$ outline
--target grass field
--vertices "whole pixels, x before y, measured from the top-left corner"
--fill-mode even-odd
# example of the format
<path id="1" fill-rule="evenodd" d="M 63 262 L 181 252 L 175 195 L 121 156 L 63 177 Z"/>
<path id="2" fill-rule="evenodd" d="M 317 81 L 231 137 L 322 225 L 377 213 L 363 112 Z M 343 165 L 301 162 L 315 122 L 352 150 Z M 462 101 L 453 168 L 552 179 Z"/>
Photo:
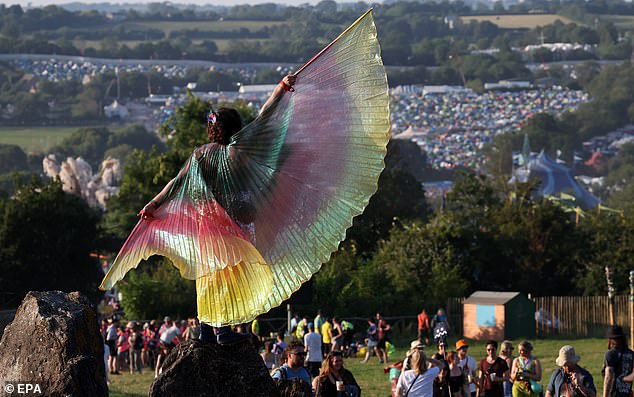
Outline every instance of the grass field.
<path id="1" fill-rule="evenodd" d="M 554 14 L 528 14 L 526 15 L 500 15 L 464 16 L 460 17 L 464 23 L 468 23 L 473 20 L 480 22 L 487 21 L 497 25 L 501 28 L 509 29 L 514 28 L 529 28 L 531 29 L 540 26 L 544 26 L 552 23 L 558 19 L 565 23 L 574 22 L 568 18 Z"/>
<path id="2" fill-rule="evenodd" d="M 593 375 L 596 387 L 600 394 L 602 386 L 601 370 L 603 361 L 603 357 L 607 344 L 606 340 L 601 339 L 559 340 L 552 339 L 548 340 L 538 340 L 534 342 L 535 349 L 534 354 L 540 359 L 543 370 L 543 382 L 544 388 L 556 366 L 554 362 L 560 347 L 566 344 L 570 344 L 574 346 L 577 352 L 582 358 L 579 364 L 588 370 Z M 363 390 L 362 395 L 366 397 L 385 397 L 390 395 L 390 388 L 388 376 L 383 371 L 383 365 L 373 356 L 368 364 L 361 364 L 358 358 L 346 359 L 344 366 L 352 372 Z M 126 374 L 110 377 L 114 381 L 110 386 L 110 397 L 135 397 L 146 396 L 150 385 L 153 379 L 153 371 L 147 371 L 142 375 L 132 375 Z M 485 356 L 484 343 L 472 343 L 469 353 L 478 361 Z M 398 348 L 394 358 L 389 362 L 401 360 L 405 353 L 406 348 Z M 517 352 L 517 341 L 513 341 Z"/>
<path id="3" fill-rule="evenodd" d="M 13 144 L 19 146 L 28 153 L 37 153 L 42 152 L 51 147 L 59 143 L 73 132 L 82 126 L 74 126 L 72 127 L 0 127 L 0 143 L 5 144 Z"/>
<path id="4" fill-rule="evenodd" d="M 628 15 L 600 15 L 599 18 L 603 21 L 611 22 L 619 29 L 625 29 L 630 30 L 634 25 L 634 16 Z"/>
<path id="5" fill-rule="evenodd" d="M 125 28 L 133 30 L 146 30 L 155 29 L 162 30 L 167 36 L 171 31 L 186 30 L 192 30 L 197 29 L 201 31 L 231 32 L 238 31 L 242 28 L 246 28 L 253 31 L 269 26 L 274 26 L 288 23 L 284 21 L 249 21 L 233 20 L 231 21 L 181 21 L 175 22 L 168 21 L 150 22 L 125 22 Z"/>
<path id="6" fill-rule="evenodd" d="M 246 39 L 210 39 L 217 45 L 219 54 L 226 53 L 227 49 L 237 40 L 249 42 L 259 42 L 263 43 L 271 39 L 261 39 L 250 38 Z M 79 49 L 93 48 L 98 49 L 102 48 L 103 41 L 97 40 L 73 40 L 73 45 Z M 122 40 L 117 42 L 118 44 L 127 46 L 130 48 L 134 48 L 140 44 L 146 42 L 141 40 Z M 202 39 L 195 39 L 191 42 L 198 45 L 205 40 Z"/>

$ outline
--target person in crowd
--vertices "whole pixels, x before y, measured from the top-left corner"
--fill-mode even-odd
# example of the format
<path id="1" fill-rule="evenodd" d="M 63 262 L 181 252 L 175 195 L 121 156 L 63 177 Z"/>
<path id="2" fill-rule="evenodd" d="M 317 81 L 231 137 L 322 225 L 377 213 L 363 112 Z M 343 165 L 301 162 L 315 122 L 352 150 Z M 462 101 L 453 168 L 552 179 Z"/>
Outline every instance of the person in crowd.
<path id="1" fill-rule="evenodd" d="M 538 397 L 542 391 L 540 383 L 542 375 L 541 365 L 538 359 L 532 355 L 533 347 L 531 343 L 527 341 L 522 341 L 518 346 L 518 350 L 519 356 L 513 360 L 511 372 L 511 380 L 513 381 L 512 392 L 513 397 Z"/>
<path id="2" fill-rule="evenodd" d="M 156 347 L 156 330 L 152 323 L 145 322 L 143 326 L 143 345 L 141 357 L 143 367 L 150 367 L 154 368 L 154 364 Z"/>
<path id="3" fill-rule="evenodd" d="M 497 355 L 497 351 L 498 345 L 496 341 L 490 340 L 486 342 L 486 350 L 487 356 L 481 360 L 478 367 L 479 371 L 478 378 L 478 386 L 476 395 L 486 397 L 504 397 L 503 382 L 510 378 L 510 370 L 506 362 Z"/>
<path id="4" fill-rule="evenodd" d="M 513 352 L 514 348 L 512 342 L 508 340 L 506 340 L 501 343 L 500 348 L 500 355 L 499 353 L 500 358 L 504 359 L 509 367 L 512 368 L 513 361 L 514 357 L 513 356 Z M 512 390 L 513 384 L 512 380 L 508 380 L 503 382 L 504 393 L 504 397 L 512 397 Z"/>
<path id="5" fill-rule="evenodd" d="M 188 340 L 195 340 L 199 339 L 200 335 L 200 325 L 199 321 L 197 317 L 193 317 L 195 318 L 189 319 L 189 325 L 186 331 L 185 335 L 185 339 Z"/>
<path id="6" fill-rule="evenodd" d="M 323 324 L 321 328 L 322 342 L 322 351 L 324 359 L 330 352 L 332 345 L 332 326 L 331 321 L 326 317 Z"/>
<path id="7" fill-rule="evenodd" d="M 117 359 L 118 353 L 117 344 L 118 334 L 117 336 L 118 326 L 118 320 L 110 318 L 108 321 L 108 326 L 106 332 L 106 344 L 109 348 L 110 356 L 108 362 L 108 367 L 110 374 L 121 374 L 118 370 Z"/>
<path id="8" fill-rule="evenodd" d="M 437 351 L 432 358 L 443 363 L 443 367 L 440 372 L 438 376 L 434 379 L 433 386 L 433 397 L 450 397 L 448 380 L 449 372 L 449 368 L 448 364 L 446 360 L 447 346 L 445 339 L 440 339 L 437 344 Z"/>
<path id="9" fill-rule="evenodd" d="M 604 378 L 603 391 L 603 397 L 629 397 L 632 389 L 632 383 L 625 382 L 623 378 L 631 373 L 634 367 L 634 352 L 628 348 L 626 337 L 621 326 L 615 325 L 609 328 L 607 333 L 608 343 L 608 351 L 605 353 L 602 374 Z"/>
<path id="10" fill-rule="evenodd" d="M 128 359 L 130 346 L 129 343 L 129 335 L 126 327 L 120 325 L 117 335 L 118 335 L 117 344 L 117 359 L 118 371 L 120 372 L 128 369 Z M 130 323 L 127 324 L 130 325 Z"/>
<path id="11" fill-rule="evenodd" d="M 436 360 L 432 358 L 428 359 L 423 351 L 419 349 L 415 349 L 412 353 L 411 358 L 411 363 L 412 369 L 404 370 L 399 377 L 397 383 L 396 396 L 421 397 L 431 397 L 433 394 L 433 382 L 445 365 L 444 362 Z"/>
<path id="12" fill-rule="evenodd" d="M 271 341 L 268 341 L 264 343 L 264 351 L 260 354 L 268 370 L 269 369 L 270 370 L 276 367 L 277 363 L 276 355 L 272 352 L 273 344 Z"/>
<path id="13" fill-rule="evenodd" d="M 389 335 L 391 331 L 391 326 L 384 318 L 382 313 L 378 312 L 376 315 L 377 324 L 378 332 L 378 348 L 380 355 L 380 363 L 387 363 L 388 361 L 387 343 L 389 340 Z"/>
<path id="14" fill-rule="evenodd" d="M 160 327 L 158 331 L 159 338 L 163 333 L 163 332 L 172 326 L 172 321 L 170 317 L 169 316 L 165 316 L 163 320 L 163 324 Z"/>
<path id="15" fill-rule="evenodd" d="M 402 362 L 402 366 L 401 370 L 403 371 L 407 370 L 412 369 L 411 358 L 414 351 L 417 350 L 424 351 L 425 345 L 424 345 L 417 339 L 410 343 L 410 349 L 406 352 L 406 356 Z"/>
<path id="16" fill-rule="evenodd" d="M 596 388 L 594 384 L 592 375 L 585 369 L 577 365 L 581 358 L 576 353 L 573 346 L 567 345 L 561 348 L 555 362 L 558 367 L 552 374 L 545 393 L 545 397 L 596 397 Z"/>
<path id="17" fill-rule="evenodd" d="M 310 385 L 311 383 L 311 375 L 304 366 L 304 363 L 306 356 L 304 345 L 298 341 L 293 341 L 288 344 L 283 353 L 282 358 L 284 364 L 273 373 L 272 377 L 275 379 L 285 380 L 287 379 L 298 378 L 306 382 Z"/>
<path id="18" fill-rule="evenodd" d="M 449 395 L 452 397 L 470 397 L 470 392 L 467 374 L 464 369 L 460 365 L 460 357 L 456 351 L 451 351 L 446 354 L 446 361 L 449 365 L 449 369 L 447 375 L 447 381 L 449 389 Z"/>
<path id="19" fill-rule="evenodd" d="M 343 357 L 342 353 L 338 351 L 333 351 L 328 355 L 324 361 L 323 367 L 317 377 L 313 381 L 313 388 L 315 391 L 315 397 L 337 397 L 343 395 L 351 397 L 359 397 L 361 393 L 360 387 L 351 372 L 344 368 Z"/>
<path id="20" fill-rule="evenodd" d="M 315 330 L 316 333 L 321 334 L 321 329 L 326 319 L 321 309 L 319 309 L 316 316 L 313 321 L 314 326 Z"/>
<path id="21" fill-rule="evenodd" d="M 296 334 L 297 326 L 300 320 L 301 320 L 298 314 L 296 313 L 294 313 L 290 321 L 291 336 L 292 334 L 293 336 Z"/>
<path id="22" fill-rule="evenodd" d="M 436 315 L 433 316 L 431 323 L 431 327 L 434 341 L 437 345 L 440 338 L 446 342 L 450 329 L 448 320 L 448 316 L 443 308 L 439 308 Z"/>
<path id="23" fill-rule="evenodd" d="M 469 384 L 469 388 L 471 397 L 475 397 L 476 391 L 476 386 L 475 384 L 477 376 L 477 364 L 476 360 L 472 356 L 468 354 L 469 346 L 465 339 L 461 339 L 456 342 L 455 346 L 460 360 L 459 365 L 463 370 L 467 376 L 467 380 Z"/>
<path id="24" fill-rule="evenodd" d="M 431 331 L 430 323 L 428 315 L 424 307 L 421 312 L 417 315 L 418 329 L 418 339 L 426 345 L 429 345 L 429 338 Z"/>
<path id="25" fill-rule="evenodd" d="M 276 340 L 273 346 L 272 352 L 275 354 L 276 358 L 276 367 L 279 367 L 282 363 L 282 355 L 284 350 L 287 346 L 287 344 L 284 340 L 284 334 L 283 332 L 279 332 L 276 336 Z"/>
<path id="26" fill-rule="evenodd" d="M 164 330 L 164 331 L 160 336 L 160 351 L 157 359 L 155 371 L 155 378 L 160 374 L 163 362 L 165 358 L 175 346 L 179 342 L 182 335 L 176 321 L 172 321 L 172 325 Z"/>
<path id="27" fill-rule="evenodd" d="M 353 349 L 352 345 L 353 343 L 354 325 L 350 322 L 346 320 L 341 320 L 342 338 L 342 348 L 343 353 L 346 358 L 350 356 L 351 352 Z"/>
<path id="28" fill-rule="evenodd" d="M 142 332 L 137 323 L 132 321 L 128 325 L 132 324 L 129 328 L 129 340 L 130 348 L 129 350 L 130 374 L 137 372 L 141 375 L 143 366 L 141 356 L 144 343 L 143 338 Z"/>
<path id="29" fill-rule="evenodd" d="M 251 322 L 250 331 L 251 335 L 259 341 L 261 341 L 261 337 L 259 320 L 256 318 Z"/>
<path id="30" fill-rule="evenodd" d="M 332 320 L 331 339 L 332 347 L 332 351 L 341 351 L 343 344 L 343 332 L 340 320 L 338 317 L 333 317 Z"/>
<path id="31" fill-rule="evenodd" d="M 303 338 L 306 332 L 306 328 L 308 324 L 308 319 L 306 315 L 305 314 L 297 324 L 297 327 L 295 335 L 296 339 L 303 342 Z"/>
<path id="32" fill-rule="evenodd" d="M 304 343 L 307 355 L 306 362 L 309 371 L 312 377 L 318 376 L 322 361 L 322 345 L 321 347 L 322 339 L 320 335 L 314 331 L 314 323 L 309 323 L 307 327 L 308 332 L 304 336 Z"/>
<path id="33" fill-rule="evenodd" d="M 367 363 L 372 353 L 375 352 L 377 358 L 381 359 L 378 347 L 378 329 L 373 319 L 369 317 L 368 322 L 368 328 L 366 332 L 366 352 L 364 360 L 360 363 Z"/>

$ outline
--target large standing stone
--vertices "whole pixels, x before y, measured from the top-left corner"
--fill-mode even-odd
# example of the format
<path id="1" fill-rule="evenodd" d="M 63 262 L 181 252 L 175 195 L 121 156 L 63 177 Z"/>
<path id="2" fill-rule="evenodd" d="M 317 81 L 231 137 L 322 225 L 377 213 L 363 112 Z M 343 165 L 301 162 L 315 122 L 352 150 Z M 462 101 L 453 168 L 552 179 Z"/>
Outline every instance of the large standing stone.
<path id="1" fill-rule="evenodd" d="M 175 347 L 165 361 L 161 375 L 151 384 L 149 396 L 153 397 L 182 396 L 213 397 L 227 396 L 236 397 L 279 397 L 279 392 L 264 363 L 251 344 L 247 342 L 231 346 L 225 346 L 213 345 L 195 340 L 188 340 Z"/>
<path id="2" fill-rule="evenodd" d="M 27 294 L 18 310 L 12 323 L 7 326 L 0 342 L 0 385 L 19 382 L 38 383 L 43 396 L 84 396 L 99 397 L 108 395 L 105 373 L 103 341 L 100 335 L 95 311 L 91 308 L 87 299 L 78 292 L 66 293 L 60 291 L 32 292 Z"/>

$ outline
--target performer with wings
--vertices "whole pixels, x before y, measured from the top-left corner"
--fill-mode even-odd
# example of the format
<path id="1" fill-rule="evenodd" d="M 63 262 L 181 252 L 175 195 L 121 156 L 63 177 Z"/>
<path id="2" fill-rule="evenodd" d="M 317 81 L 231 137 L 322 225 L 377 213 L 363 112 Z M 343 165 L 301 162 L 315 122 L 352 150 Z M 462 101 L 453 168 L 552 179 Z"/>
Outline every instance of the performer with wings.
<path id="1" fill-rule="evenodd" d="M 141 212 L 141 218 L 122 248 L 102 283 L 101 289 L 109 289 L 142 260 L 152 255 L 168 257 L 185 278 L 196 280 L 198 314 L 207 336 L 211 327 L 219 327 L 217 334 L 219 343 L 233 343 L 241 339 L 230 333 L 228 326 L 246 322 L 280 304 L 312 276 L 337 248 L 354 216 L 361 214 L 377 187 L 377 180 L 383 168 L 390 127 L 388 88 L 371 9 L 293 75 L 285 77 L 252 123 L 243 128 L 236 110 L 223 108 L 208 115 L 208 133 L 211 143 L 196 148 L 180 172 Z"/>

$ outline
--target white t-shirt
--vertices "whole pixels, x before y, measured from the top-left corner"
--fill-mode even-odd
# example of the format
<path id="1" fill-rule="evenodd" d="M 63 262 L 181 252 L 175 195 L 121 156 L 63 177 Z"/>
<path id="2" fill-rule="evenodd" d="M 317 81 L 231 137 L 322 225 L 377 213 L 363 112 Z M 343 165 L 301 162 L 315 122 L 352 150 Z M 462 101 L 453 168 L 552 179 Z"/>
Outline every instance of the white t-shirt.
<path id="1" fill-rule="evenodd" d="M 321 362 L 322 358 L 321 345 L 322 347 L 321 335 L 314 332 L 311 332 L 304 335 L 304 343 L 307 353 L 307 361 L 312 362 Z"/>
<path id="2" fill-rule="evenodd" d="M 477 371 L 477 364 L 475 360 L 472 356 L 468 355 L 467 355 L 465 359 L 461 359 L 458 366 L 461 368 L 465 369 L 465 363 L 467 368 L 468 368 L 468 372 L 465 370 L 465 374 L 468 375 L 470 374 L 473 375 L 473 372 Z M 470 382 L 470 392 L 475 392 L 476 388 L 474 384 Z"/>
<path id="3" fill-rule="evenodd" d="M 417 377 L 417 373 L 413 370 L 407 370 L 401 373 L 396 386 L 401 388 L 401 393 L 404 395 L 407 391 L 409 389 L 408 397 L 433 397 L 433 380 L 437 377 L 440 372 L 439 367 L 431 367 L 425 372 Z M 411 384 L 415 379 L 415 384 Z"/>
<path id="4" fill-rule="evenodd" d="M 174 338 L 178 337 L 176 336 L 181 336 L 181 332 L 179 328 L 176 326 L 172 326 L 164 331 L 162 335 L 161 333 L 160 340 L 164 343 L 173 343 Z"/>

